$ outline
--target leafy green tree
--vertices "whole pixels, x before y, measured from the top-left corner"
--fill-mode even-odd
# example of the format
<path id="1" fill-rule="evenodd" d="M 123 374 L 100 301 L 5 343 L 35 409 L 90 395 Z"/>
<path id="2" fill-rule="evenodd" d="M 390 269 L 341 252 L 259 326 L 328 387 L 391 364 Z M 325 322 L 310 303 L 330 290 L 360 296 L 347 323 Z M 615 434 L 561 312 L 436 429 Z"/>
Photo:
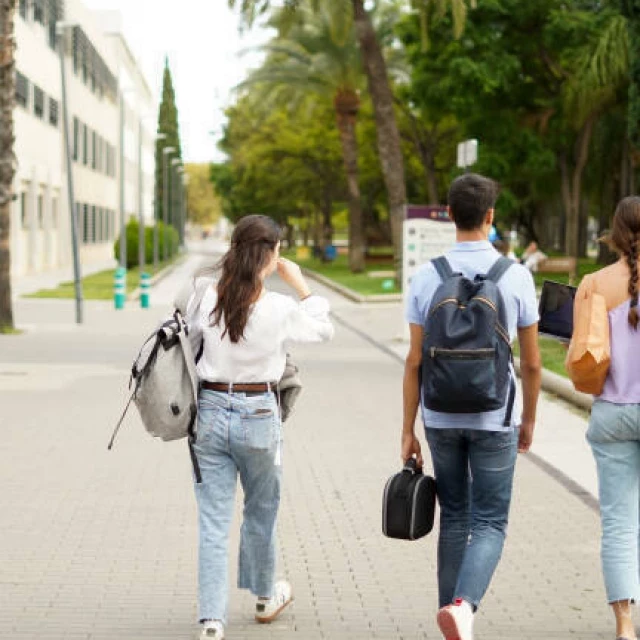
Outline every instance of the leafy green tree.
<path id="1" fill-rule="evenodd" d="M 163 78 L 162 99 L 159 107 L 157 131 L 159 135 L 156 145 L 155 192 L 158 220 L 164 220 L 164 189 L 168 188 L 170 207 L 167 218 L 171 225 L 179 225 L 179 219 L 173 220 L 173 213 L 175 209 L 175 193 L 172 193 L 172 168 L 169 169 L 168 185 L 164 185 L 164 160 L 163 149 L 169 147 L 175 150 L 168 155 L 167 162 L 171 166 L 171 160 L 175 158 L 182 159 L 177 110 L 171 72 L 169 66 L 168 58 L 166 57 Z"/>
<path id="2" fill-rule="evenodd" d="M 219 196 L 216 194 L 211 181 L 211 170 L 209 164 L 195 164 L 189 163 L 185 165 L 185 170 L 188 177 L 187 192 L 187 204 L 188 214 L 190 222 L 199 225 L 205 225 L 214 223 L 220 218 L 221 212 L 221 205 Z"/>
<path id="3" fill-rule="evenodd" d="M 620 0 L 621 11 L 628 21 L 628 35 L 630 66 L 629 71 L 630 78 L 628 98 L 629 102 L 628 113 L 628 133 L 629 139 L 636 149 L 640 149 L 640 43 L 640 0 Z"/>
<path id="4" fill-rule="evenodd" d="M 279 12 L 272 21 L 272 25 L 280 28 L 280 35 L 264 47 L 270 54 L 263 66 L 252 73 L 244 85 L 255 85 L 264 92 L 264 96 L 282 100 L 295 108 L 302 98 L 312 93 L 318 94 L 321 100 L 333 102 L 342 148 L 342 156 L 347 179 L 349 211 L 349 264 L 353 272 L 364 271 L 364 234 L 358 175 L 358 150 L 356 130 L 357 117 L 360 107 L 360 90 L 363 80 L 358 46 L 351 16 L 339 5 L 326 3 L 314 11 L 309 3 L 300 3 L 293 20 Z M 286 29 L 282 23 L 286 17 Z"/>
<path id="5" fill-rule="evenodd" d="M 326 4 L 336 5 L 341 8 L 351 7 L 366 77 L 375 115 L 378 152 L 387 193 L 397 272 L 401 273 L 402 235 L 402 227 L 406 197 L 405 171 L 401 139 L 396 119 L 393 94 L 382 46 L 378 40 L 370 12 L 366 9 L 364 0 L 313 0 L 316 8 Z M 436 15 L 440 15 L 448 8 L 452 9 L 457 31 L 461 32 L 466 16 L 467 3 L 463 0 L 422 0 L 414 2 L 420 10 L 424 34 L 430 10 L 436 8 Z M 227 0 L 232 8 L 238 6 L 245 24 L 250 26 L 258 16 L 265 13 L 270 7 L 270 0 Z M 299 7 L 303 0 L 285 0 L 284 7 L 292 12 Z M 469 6 L 475 6 L 475 0 L 470 0 Z"/>
<path id="6" fill-rule="evenodd" d="M 413 66 L 410 99 L 427 121 L 438 123 L 449 114 L 458 122 L 460 137 L 477 137 L 480 141 L 480 159 L 476 168 L 500 180 L 504 188 L 499 210 L 528 228 L 531 236 L 550 227 L 542 219 L 559 208 L 565 215 L 565 246 L 570 255 L 578 254 L 582 200 L 585 192 L 583 178 L 588 163 L 592 134 L 600 118 L 616 105 L 620 82 L 619 47 L 614 46 L 620 25 L 620 15 L 601 2 L 546 0 L 526 4 L 516 0 L 487 1 L 479 4 L 461 40 L 446 38 L 449 17 L 433 22 L 429 26 L 430 55 L 423 55 L 420 39 L 421 26 L 417 17 L 402 21 L 400 32 Z"/>
<path id="7" fill-rule="evenodd" d="M 334 116 L 332 105 L 308 98 L 293 111 L 281 106 L 266 106 L 249 86 L 246 95 L 227 111 L 228 122 L 220 147 L 228 157 L 227 162 L 212 167 L 211 175 L 217 192 L 222 199 L 222 209 L 225 216 L 233 221 L 248 213 L 264 213 L 286 225 L 291 218 L 306 219 L 315 230 L 316 244 L 321 244 L 320 230 L 330 225 L 335 202 L 345 201 L 346 189 L 341 163 L 340 142 L 338 133 L 332 125 Z"/>

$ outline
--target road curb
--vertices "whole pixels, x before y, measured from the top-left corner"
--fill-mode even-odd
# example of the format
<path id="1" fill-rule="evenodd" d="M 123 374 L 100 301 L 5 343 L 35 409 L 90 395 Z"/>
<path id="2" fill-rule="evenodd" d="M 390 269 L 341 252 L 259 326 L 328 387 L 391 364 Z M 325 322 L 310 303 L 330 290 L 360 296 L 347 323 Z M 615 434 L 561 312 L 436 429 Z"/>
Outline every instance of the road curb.
<path id="1" fill-rule="evenodd" d="M 302 268 L 303 274 L 309 278 L 318 282 L 338 293 L 350 300 L 359 304 L 366 303 L 399 302 L 403 300 L 402 294 L 384 294 L 362 295 L 343 285 L 339 284 L 327 277 L 306 268 Z"/>
<path id="2" fill-rule="evenodd" d="M 546 369 L 542 369 L 542 387 L 544 391 L 551 393 L 574 405 L 583 410 L 589 411 L 593 403 L 593 396 L 575 390 L 570 380 L 558 374 L 552 372 Z M 516 373 L 520 376 L 520 359 L 514 357 Z"/>

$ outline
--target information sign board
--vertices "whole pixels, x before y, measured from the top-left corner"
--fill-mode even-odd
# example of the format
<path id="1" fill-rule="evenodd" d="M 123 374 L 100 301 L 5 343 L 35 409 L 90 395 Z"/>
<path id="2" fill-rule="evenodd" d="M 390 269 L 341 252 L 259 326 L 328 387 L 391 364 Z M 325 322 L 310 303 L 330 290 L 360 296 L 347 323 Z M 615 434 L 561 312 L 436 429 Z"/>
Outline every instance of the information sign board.
<path id="1" fill-rule="evenodd" d="M 412 278 L 420 267 L 422 265 L 448 251 L 455 244 L 455 225 L 449 218 L 446 206 L 440 205 L 407 205 L 405 211 L 405 219 L 403 225 L 403 292 L 404 306 L 406 310 L 406 302 Z M 408 327 L 404 321 L 403 338 L 408 339 Z"/>

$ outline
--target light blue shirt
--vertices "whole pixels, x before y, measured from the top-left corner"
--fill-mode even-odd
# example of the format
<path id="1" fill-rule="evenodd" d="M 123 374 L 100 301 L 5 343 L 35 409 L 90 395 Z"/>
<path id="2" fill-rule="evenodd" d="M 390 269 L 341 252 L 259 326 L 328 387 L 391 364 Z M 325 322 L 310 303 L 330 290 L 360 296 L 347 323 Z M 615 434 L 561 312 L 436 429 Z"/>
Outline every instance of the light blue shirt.
<path id="1" fill-rule="evenodd" d="M 511 341 L 515 339 L 518 329 L 530 326 L 539 321 L 538 305 L 533 278 L 529 270 L 519 264 L 513 264 L 499 281 L 498 286 L 506 307 L 508 331 Z M 519 422 L 520 410 L 516 403 L 513 410 L 511 427 L 503 426 L 507 406 L 494 411 L 472 414 L 457 414 L 436 412 L 426 408 L 421 400 L 422 415 L 425 426 L 432 428 L 466 428 L 495 431 L 509 430 Z M 459 272 L 472 280 L 477 274 L 486 274 L 501 254 L 487 241 L 475 242 L 459 242 L 445 255 L 454 272 Z M 411 324 L 417 324 L 423 327 L 435 291 L 441 285 L 441 280 L 431 262 L 422 266 L 412 279 L 406 309 L 406 320 Z"/>

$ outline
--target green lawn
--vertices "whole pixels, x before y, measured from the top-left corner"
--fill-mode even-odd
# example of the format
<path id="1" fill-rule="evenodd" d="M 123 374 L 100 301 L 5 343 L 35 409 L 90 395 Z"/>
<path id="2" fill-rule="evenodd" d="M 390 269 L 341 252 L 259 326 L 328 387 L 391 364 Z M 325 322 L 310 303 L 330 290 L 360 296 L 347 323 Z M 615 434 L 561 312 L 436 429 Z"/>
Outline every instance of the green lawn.
<path id="1" fill-rule="evenodd" d="M 324 263 L 319 259 L 311 257 L 307 260 L 296 259 L 295 250 L 282 251 L 283 256 L 293 260 L 302 267 L 311 270 L 328 278 L 362 295 L 385 294 L 401 293 L 392 276 L 387 275 L 379 277 L 373 277 L 366 274 L 370 272 L 383 271 L 390 272 L 394 270 L 393 262 L 387 259 L 375 260 L 367 260 L 366 273 L 354 274 L 349 270 L 347 256 L 339 255 L 332 263 Z"/>
<path id="2" fill-rule="evenodd" d="M 539 345 L 544 368 L 562 376 L 568 377 L 567 373 L 564 366 L 564 362 L 566 357 L 567 351 L 564 345 L 558 341 L 550 338 L 539 337 Z M 519 356 L 519 351 L 517 341 L 514 345 L 513 351 L 515 356 Z"/>
<path id="3" fill-rule="evenodd" d="M 82 279 L 83 298 L 87 300 L 111 300 L 114 295 L 114 280 L 115 268 L 87 276 Z M 25 296 L 31 298 L 46 298 L 71 299 L 75 297 L 74 281 L 62 282 L 56 289 L 43 289 L 32 294 Z M 139 269 L 135 267 L 127 272 L 127 294 L 139 286 Z M 144 269 L 152 276 L 173 262 L 173 259 L 159 263 L 156 271 L 151 264 Z"/>

